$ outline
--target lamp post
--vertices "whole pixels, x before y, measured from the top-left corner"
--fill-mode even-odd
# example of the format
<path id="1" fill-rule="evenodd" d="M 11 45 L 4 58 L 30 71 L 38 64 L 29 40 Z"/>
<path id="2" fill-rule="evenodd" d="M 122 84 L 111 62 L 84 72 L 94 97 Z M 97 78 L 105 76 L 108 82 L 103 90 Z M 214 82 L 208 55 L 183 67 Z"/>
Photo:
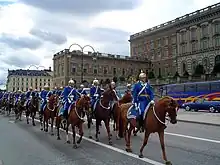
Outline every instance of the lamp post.
<path id="1" fill-rule="evenodd" d="M 70 52 L 70 48 L 73 46 L 78 46 L 81 50 L 81 84 L 83 82 L 84 70 L 84 50 L 86 47 L 90 47 L 93 51 L 93 53 L 94 55 L 96 51 L 95 50 L 91 45 L 88 45 L 82 46 L 76 43 L 72 44 L 69 46 L 69 54 Z M 93 58 L 94 60 L 94 57 Z M 96 58 L 95 59 L 96 61 Z"/>

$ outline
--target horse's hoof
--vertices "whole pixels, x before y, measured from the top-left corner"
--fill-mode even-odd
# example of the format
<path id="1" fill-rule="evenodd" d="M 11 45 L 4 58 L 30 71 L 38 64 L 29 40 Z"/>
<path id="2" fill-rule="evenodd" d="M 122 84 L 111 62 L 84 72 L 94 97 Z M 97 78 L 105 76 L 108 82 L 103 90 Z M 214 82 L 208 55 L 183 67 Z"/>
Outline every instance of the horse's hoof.
<path id="1" fill-rule="evenodd" d="M 77 149 L 78 147 L 75 143 L 73 146 L 74 149 Z"/>
<path id="2" fill-rule="evenodd" d="M 144 158 L 143 154 L 139 154 L 139 158 Z"/>
<path id="3" fill-rule="evenodd" d="M 100 131 L 97 133 L 100 134 Z"/>
<path id="4" fill-rule="evenodd" d="M 169 161 L 167 161 L 166 160 L 165 165 L 171 165 L 173 164 Z"/>
<path id="5" fill-rule="evenodd" d="M 34 126 L 36 126 L 36 124 L 31 124 Z"/>
<path id="6" fill-rule="evenodd" d="M 89 136 L 89 139 L 92 139 L 92 136 Z"/>
<path id="7" fill-rule="evenodd" d="M 131 153 L 132 151 L 130 148 L 126 148 L 126 151 Z"/>
<path id="8" fill-rule="evenodd" d="M 61 138 L 59 137 L 57 137 L 57 140 L 61 140 Z"/>
<path id="9" fill-rule="evenodd" d="M 109 141 L 109 145 L 113 145 L 112 141 Z"/>
<path id="10" fill-rule="evenodd" d="M 137 133 L 132 134 L 135 136 L 137 136 Z"/>
<path id="11" fill-rule="evenodd" d="M 66 141 L 67 144 L 71 144 L 70 143 L 69 139 L 68 141 Z"/>
<path id="12" fill-rule="evenodd" d="M 51 136 L 54 136 L 54 133 L 51 133 Z"/>
<path id="13" fill-rule="evenodd" d="M 99 139 L 96 139 L 96 142 L 99 142 Z"/>
<path id="14" fill-rule="evenodd" d="M 112 137 L 112 134 L 109 134 L 110 137 Z"/>
<path id="15" fill-rule="evenodd" d="M 121 138 L 118 136 L 116 136 L 116 140 L 120 140 Z"/>
<path id="16" fill-rule="evenodd" d="M 45 131 L 46 132 L 48 132 L 47 128 Z"/>
<path id="17" fill-rule="evenodd" d="M 42 131 L 43 131 L 43 128 L 39 129 Z"/>

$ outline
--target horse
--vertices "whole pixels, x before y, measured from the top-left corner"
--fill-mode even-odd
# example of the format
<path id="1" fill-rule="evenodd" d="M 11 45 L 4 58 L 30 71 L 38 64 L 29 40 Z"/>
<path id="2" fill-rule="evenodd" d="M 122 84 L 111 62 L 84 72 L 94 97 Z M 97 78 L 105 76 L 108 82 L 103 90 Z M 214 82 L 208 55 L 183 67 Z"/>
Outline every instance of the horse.
<path id="1" fill-rule="evenodd" d="M 157 101 L 155 104 L 150 106 L 149 109 L 145 115 L 144 120 L 144 127 L 145 135 L 143 143 L 140 149 L 140 153 L 138 157 L 143 158 L 143 150 L 146 145 L 147 145 L 148 139 L 150 134 L 153 133 L 157 132 L 158 133 L 162 151 L 163 160 L 165 161 L 166 165 L 172 165 L 172 163 L 171 162 L 167 160 L 166 151 L 165 153 L 164 135 L 164 131 L 166 127 L 166 125 L 165 121 L 167 117 L 168 116 L 172 124 L 176 124 L 177 122 L 176 116 L 177 117 L 178 104 L 173 98 L 166 96 Z M 131 133 L 134 128 L 135 130 L 136 124 L 136 119 L 127 119 L 127 114 L 126 116 L 122 116 L 124 121 L 126 120 L 127 124 L 126 125 L 125 135 L 126 149 L 127 152 L 132 152 L 132 150 L 130 144 Z M 132 105 L 131 103 L 126 103 L 128 104 L 122 104 L 121 106 L 121 110 L 127 112 L 128 110 Z M 128 125 L 130 125 L 129 127 L 128 129 Z"/>
<path id="2" fill-rule="evenodd" d="M 119 132 L 119 126 L 121 126 L 120 121 L 121 112 L 120 105 L 123 104 L 127 103 L 132 102 L 132 96 L 131 92 L 126 92 L 124 96 L 115 104 L 114 103 L 112 110 L 113 108 L 113 117 L 114 121 L 113 128 L 115 132 L 116 130 L 116 138 L 119 139 L 123 137 L 123 133 Z"/>
<path id="3" fill-rule="evenodd" d="M 66 141 L 69 145 L 70 144 L 69 135 L 69 133 L 68 129 L 70 124 L 72 128 L 73 144 L 73 148 L 75 148 L 75 150 L 78 146 L 76 145 L 81 143 L 84 132 L 83 131 L 83 127 L 85 112 L 88 111 L 88 110 L 90 106 L 90 98 L 86 95 L 82 95 L 76 102 L 76 103 L 71 105 L 69 114 L 68 115 L 66 126 Z M 58 117 L 57 120 L 57 139 L 60 140 L 59 127 L 59 126 L 61 122 L 61 117 Z M 76 136 L 76 134 L 75 127 L 78 127 L 80 136 L 76 143 L 76 140 L 75 142 Z"/>
<path id="4" fill-rule="evenodd" d="M 32 96 L 30 102 L 30 104 L 26 106 L 26 120 L 28 125 L 29 123 L 29 116 L 31 116 L 32 120 L 32 125 L 35 126 L 36 126 L 35 121 L 36 112 L 39 110 L 39 98 L 36 96 Z"/>
<path id="5" fill-rule="evenodd" d="M 48 101 L 45 107 L 45 109 L 43 113 L 43 116 L 41 114 L 40 121 L 40 126 L 41 128 L 39 129 L 46 131 L 44 132 L 48 132 L 49 119 L 51 119 L 51 133 L 52 137 L 54 135 L 53 130 L 54 118 L 56 117 L 57 113 L 58 98 L 55 94 L 51 95 L 48 99 Z M 43 118 L 43 124 L 42 123 L 42 116 Z M 42 128 L 42 124 L 43 126 Z"/>
<path id="6" fill-rule="evenodd" d="M 11 95 L 8 101 L 6 106 L 7 116 L 9 116 L 13 107 L 14 99 Z"/>
<path id="7" fill-rule="evenodd" d="M 109 84 L 109 89 L 108 89 L 102 93 L 100 100 L 97 101 L 95 109 L 96 128 L 96 133 L 95 138 L 96 136 L 96 141 L 99 141 L 99 136 L 98 138 L 99 131 L 99 127 L 101 123 L 101 121 L 104 121 L 108 136 L 109 145 L 112 145 L 111 136 L 112 136 L 110 132 L 110 126 L 109 126 L 111 111 L 110 102 L 113 101 L 118 101 L 118 98 L 114 89 Z"/>
<path id="8" fill-rule="evenodd" d="M 14 119 L 18 120 L 18 118 L 21 122 L 22 113 L 24 109 L 25 111 L 25 104 L 24 106 L 25 102 L 25 99 L 21 99 L 19 100 L 18 101 L 18 102 L 15 108 L 15 114 L 16 118 Z"/>

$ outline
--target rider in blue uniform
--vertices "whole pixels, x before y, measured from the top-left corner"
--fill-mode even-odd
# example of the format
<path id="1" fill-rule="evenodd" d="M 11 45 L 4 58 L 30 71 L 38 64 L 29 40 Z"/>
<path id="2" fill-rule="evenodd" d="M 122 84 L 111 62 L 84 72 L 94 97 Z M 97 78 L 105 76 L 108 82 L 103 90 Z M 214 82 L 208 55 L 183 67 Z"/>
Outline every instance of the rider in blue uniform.
<path id="1" fill-rule="evenodd" d="M 18 90 L 16 94 L 15 95 L 15 105 L 16 107 L 19 100 L 21 93 L 22 93 L 21 90 Z"/>
<path id="2" fill-rule="evenodd" d="M 139 76 L 139 81 L 135 84 L 134 85 L 132 93 L 133 97 L 133 100 L 134 110 L 136 110 L 136 115 L 131 113 L 130 112 L 131 118 L 137 118 L 139 122 L 139 127 L 142 127 L 143 125 L 143 120 L 145 116 L 144 116 L 146 111 L 147 112 L 150 106 L 150 105 L 154 105 L 154 100 L 153 102 L 154 96 L 154 94 L 151 87 L 149 83 L 148 84 L 147 76 L 142 70 Z"/>
<path id="3" fill-rule="evenodd" d="M 27 91 L 25 95 L 26 99 L 26 105 L 25 103 L 26 107 L 28 106 L 33 92 L 33 88 L 31 86 L 28 91 Z"/>
<path id="4" fill-rule="evenodd" d="M 63 111 L 61 111 L 60 115 L 63 115 L 64 119 L 67 119 L 68 115 L 68 110 L 70 106 L 76 102 L 78 98 L 78 94 L 76 89 L 74 87 L 75 83 L 72 79 L 68 82 L 68 86 L 64 88 L 63 93 L 62 92 L 61 97 L 63 97 L 63 105 L 64 103 Z"/>
<path id="5" fill-rule="evenodd" d="M 40 113 L 43 114 L 44 108 L 46 106 L 47 100 L 47 95 L 49 90 L 49 86 L 47 84 L 43 87 L 45 88 L 41 91 L 40 95 L 41 101 L 42 99 L 40 109 Z"/>
<path id="6" fill-rule="evenodd" d="M 84 88 L 84 85 L 82 83 L 80 86 L 80 89 L 78 89 L 78 93 L 81 95 L 79 96 L 83 95 L 87 95 L 87 93 Z"/>
<path id="7" fill-rule="evenodd" d="M 54 92 L 52 93 L 57 95 L 58 91 L 58 90 L 56 86 L 55 86 L 52 92 Z"/>
<path id="8" fill-rule="evenodd" d="M 102 90 L 98 85 L 99 85 L 99 81 L 96 79 L 93 80 L 93 85 L 90 89 L 91 106 L 91 107 L 94 113 L 96 106 L 97 102 L 100 98 L 103 91 Z"/>

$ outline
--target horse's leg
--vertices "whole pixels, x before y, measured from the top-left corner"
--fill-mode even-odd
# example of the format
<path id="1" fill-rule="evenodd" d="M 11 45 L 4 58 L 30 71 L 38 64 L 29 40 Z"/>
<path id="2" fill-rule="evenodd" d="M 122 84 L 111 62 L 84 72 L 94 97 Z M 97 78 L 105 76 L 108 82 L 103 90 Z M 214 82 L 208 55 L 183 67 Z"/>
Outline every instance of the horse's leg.
<path id="1" fill-rule="evenodd" d="M 60 127 L 60 117 L 57 116 L 56 121 L 57 135 L 57 140 L 61 140 L 60 135 L 60 129 L 59 131 Z"/>
<path id="2" fill-rule="evenodd" d="M 76 150 L 77 146 L 75 139 L 76 137 L 75 126 L 72 124 L 71 123 L 72 131 L 73 135 L 72 133 L 73 141 L 73 148 L 75 148 Z"/>
<path id="3" fill-rule="evenodd" d="M 49 122 L 48 124 L 49 118 L 48 116 L 45 121 L 46 123 L 46 127 L 45 132 L 48 132 Z"/>
<path id="4" fill-rule="evenodd" d="M 52 116 L 51 119 L 51 136 L 53 136 L 54 135 L 53 130 L 54 118 L 54 116 Z"/>
<path id="5" fill-rule="evenodd" d="M 89 132 L 89 138 L 92 139 L 91 131 L 91 127 L 92 119 L 91 115 L 88 111 L 87 116 L 87 125 Z"/>
<path id="6" fill-rule="evenodd" d="M 40 126 L 40 130 L 43 131 L 43 112 L 39 112 Z"/>
<path id="7" fill-rule="evenodd" d="M 29 123 L 29 110 L 27 108 L 26 113 L 26 119 L 28 125 Z"/>
<path id="8" fill-rule="evenodd" d="M 99 137 L 98 136 L 99 132 L 99 128 L 101 121 L 100 120 L 96 118 L 96 133 L 95 138 L 96 136 L 96 141 L 99 141 Z"/>
<path id="9" fill-rule="evenodd" d="M 163 160 L 164 160 L 166 165 L 172 165 L 172 164 L 169 160 L 168 162 L 165 149 L 164 136 L 164 131 L 160 131 L 162 132 L 158 132 L 160 142 L 162 151 Z"/>
<path id="10" fill-rule="evenodd" d="M 119 140 L 120 140 L 119 134 L 119 130 L 120 118 L 120 114 L 117 113 L 116 118 L 115 116 L 116 120 L 115 118 L 116 128 L 116 139 Z"/>
<path id="11" fill-rule="evenodd" d="M 146 130 L 145 131 L 145 135 L 143 143 L 140 149 L 140 152 L 139 157 L 141 158 L 145 157 L 143 155 L 143 150 L 146 145 L 147 145 L 150 133 Z"/>
<path id="12" fill-rule="evenodd" d="M 68 118 L 67 120 L 66 123 L 67 121 L 66 126 L 66 143 L 70 144 L 69 136 L 68 131 L 69 125 Z"/>
<path id="13" fill-rule="evenodd" d="M 32 112 L 32 125 L 35 126 L 36 126 L 35 122 L 35 118 L 36 112 L 34 112 L 36 111 Z"/>
<path id="14" fill-rule="evenodd" d="M 126 136 L 126 151 L 128 152 L 132 152 L 131 145 L 131 136 L 132 130 L 135 128 L 130 124 L 129 128 L 127 129 Z"/>
<path id="15" fill-rule="evenodd" d="M 110 132 L 110 126 L 109 125 L 110 119 L 106 119 L 105 121 L 104 119 L 105 126 L 107 131 L 109 143 L 109 145 L 113 145 L 112 144 L 111 136 L 112 136 Z"/>
<path id="16" fill-rule="evenodd" d="M 79 126 L 78 124 L 79 134 L 80 136 L 78 140 L 77 139 L 77 144 L 80 144 L 82 140 L 83 134 L 84 136 L 83 127 L 83 123 L 80 122 Z"/>

